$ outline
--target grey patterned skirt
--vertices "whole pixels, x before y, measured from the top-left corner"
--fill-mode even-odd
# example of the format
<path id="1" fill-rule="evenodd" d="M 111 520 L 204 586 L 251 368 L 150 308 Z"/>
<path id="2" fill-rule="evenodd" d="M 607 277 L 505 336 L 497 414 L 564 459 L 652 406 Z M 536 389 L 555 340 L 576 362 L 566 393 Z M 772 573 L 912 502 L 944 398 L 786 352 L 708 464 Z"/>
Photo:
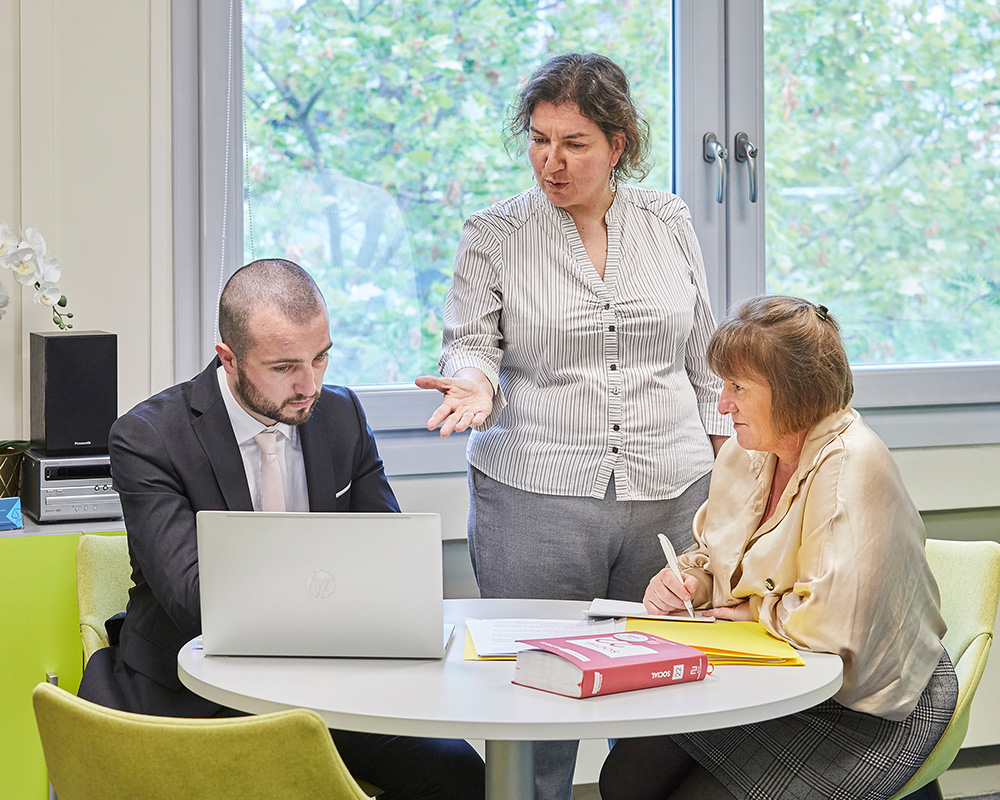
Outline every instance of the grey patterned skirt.
<path id="1" fill-rule="evenodd" d="M 927 758 L 950 721 L 958 696 L 958 684 L 950 658 L 944 653 L 912 713 L 902 721 L 893 721 L 852 710 L 830 699 L 803 712 L 769 721 L 732 728 L 673 736 L 673 740 L 716 777 L 738 800 L 878 800 L 890 797 L 901 788 Z"/>

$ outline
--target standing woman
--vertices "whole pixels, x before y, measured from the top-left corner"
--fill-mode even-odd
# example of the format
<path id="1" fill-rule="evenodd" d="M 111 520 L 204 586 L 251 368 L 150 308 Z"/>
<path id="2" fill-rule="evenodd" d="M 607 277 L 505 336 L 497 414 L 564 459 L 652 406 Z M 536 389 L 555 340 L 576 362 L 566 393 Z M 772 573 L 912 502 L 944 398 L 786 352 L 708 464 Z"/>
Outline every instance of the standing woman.
<path id="1" fill-rule="evenodd" d="M 640 600 L 648 577 L 664 563 L 656 533 L 666 533 L 680 551 L 692 542 L 691 519 L 706 496 L 715 452 L 732 429 L 716 408 L 722 384 L 705 365 L 705 348 L 714 329 L 701 254 L 686 205 L 676 195 L 624 185 L 623 180 L 648 174 L 648 126 L 633 102 L 625 72 L 604 55 L 569 53 L 551 59 L 534 73 L 521 91 L 508 126 L 508 142 L 525 143 L 537 186 L 471 216 L 464 225 L 444 315 L 444 347 L 439 364 L 442 377 L 418 377 L 417 385 L 442 392 L 444 399 L 427 424 L 444 436 L 473 427 L 468 448 L 470 495 L 469 546 L 482 597 Z M 576 742 L 536 748 L 539 798 L 569 798 Z"/>

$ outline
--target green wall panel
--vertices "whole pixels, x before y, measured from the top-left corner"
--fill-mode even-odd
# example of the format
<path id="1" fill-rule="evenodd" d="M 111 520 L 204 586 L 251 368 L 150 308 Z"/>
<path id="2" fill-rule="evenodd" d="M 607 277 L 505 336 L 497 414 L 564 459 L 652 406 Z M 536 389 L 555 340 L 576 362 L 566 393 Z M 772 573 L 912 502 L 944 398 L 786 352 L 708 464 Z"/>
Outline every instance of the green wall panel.
<path id="1" fill-rule="evenodd" d="M 31 691 L 51 673 L 55 673 L 61 687 L 74 693 L 78 690 L 82 671 L 82 656 L 76 595 L 75 552 L 79 533 L 9 536 L 0 538 L 0 617 L 4 634 L 0 642 L 0 800 L 47 800 L 48 781 L 31 702 Z"/>

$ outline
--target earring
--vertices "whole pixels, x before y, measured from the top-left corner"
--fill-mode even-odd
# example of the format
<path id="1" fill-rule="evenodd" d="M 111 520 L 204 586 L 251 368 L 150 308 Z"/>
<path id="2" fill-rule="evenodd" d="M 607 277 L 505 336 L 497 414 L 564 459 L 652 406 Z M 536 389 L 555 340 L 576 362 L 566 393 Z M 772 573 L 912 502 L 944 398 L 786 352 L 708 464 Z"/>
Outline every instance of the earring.
<path id="1" fill-rule="evenodd" d="M 609 178 L 609 188 L 612 194 L 616 193 L 618 187 L 618 183 L 616 175 L 614 171 L 611 171 Z"/>

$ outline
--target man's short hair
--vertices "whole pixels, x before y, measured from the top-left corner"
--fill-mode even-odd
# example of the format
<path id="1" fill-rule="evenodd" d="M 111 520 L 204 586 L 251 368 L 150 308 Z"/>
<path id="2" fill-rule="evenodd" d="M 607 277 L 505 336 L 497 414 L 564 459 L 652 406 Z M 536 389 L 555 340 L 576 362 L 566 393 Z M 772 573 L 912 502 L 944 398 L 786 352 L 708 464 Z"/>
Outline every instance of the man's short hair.
<path id="1" fill-rule="evenodd" d="M 772 424 L 777 434 L 788 434 L 809 429 L 828 415 L 847 406 L 853 394 L 853 378 L 837 322 L 825 307 L 799 298 L 784 296 L 758 296 L 739 304 L 719 326 L 710 341 L 706 355 L 709 366 L 716 374 L 727 380 L 751 379 L 766 381 L 772 392 Z"/>
<path id="2" fill-rule="evenodd" d="M 250 322 L 254 312 L 261 308 L 268 307 L 278 310 L 294 323 L 305 323 L 326 312 L 326 304 L 316 283 L 302 267 L 286 259 L 262 259 L 251 262 L 235 272 L 226 284 L 220 297 L 219 318 L 219 331 L 221 339 L 239 358 L 243 358 L 255 342 Z"/>

